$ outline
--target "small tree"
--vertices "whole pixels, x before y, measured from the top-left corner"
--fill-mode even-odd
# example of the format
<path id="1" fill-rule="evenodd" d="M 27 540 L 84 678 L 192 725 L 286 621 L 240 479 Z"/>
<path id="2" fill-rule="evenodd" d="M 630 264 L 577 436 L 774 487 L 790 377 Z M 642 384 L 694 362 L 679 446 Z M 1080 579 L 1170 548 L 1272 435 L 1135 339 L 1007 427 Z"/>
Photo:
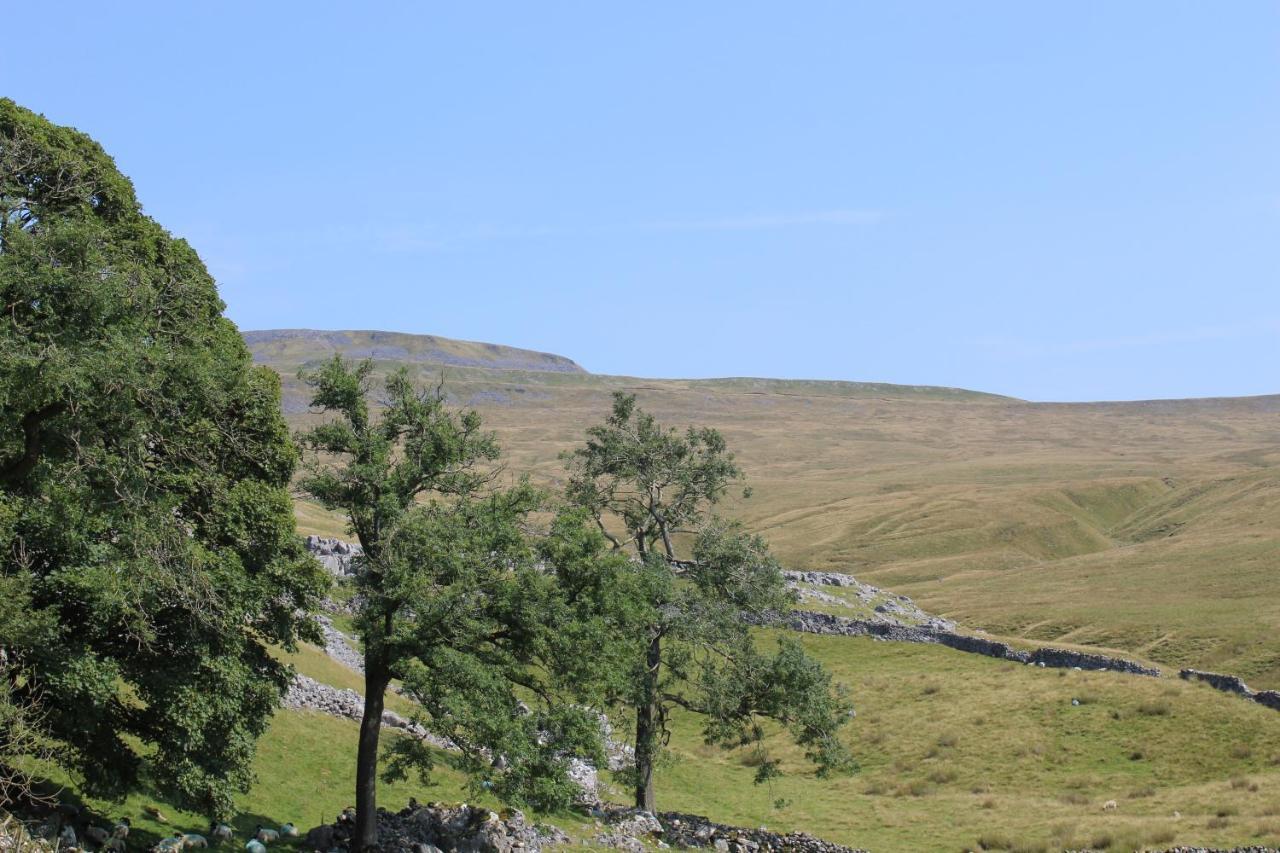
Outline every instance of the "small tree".
<path id="1" fill-rule="evenodd" d="M 299 437 L 317 455 L 301 487 L 328 508 L 344 511 L 364 551 L 357 564 L 357 628 L 364 645 L 365 705 L 358 738 L 355 850 L 375 844 L 379 734 L 386 690 L 394 677 L 422 707 L 418 722 L 457 747 L 461 766 L 502 798 L 544 808 L 567 805 L 576 789 L 567 776 L 572 756 L 602 757 L 599 721 L 584 707 L 559 698 L 590 657 L 581 650 L 592 638 L 576 621 L 583 611 L 560 593 L 555 572 L 541 570 L 525 528 L 528 514 L 539 506 L 540 496 L 524 483 L 506 490 L 492 489 L 498 447 L 474 411 L 456 412 L 448 408 L 442 390 L 418 392 L 402 368 L 384 381 L 385 407 L 375 422 L 366 403 L 373 366 L 369 361 L 353 365 L 337 357 L 303 376 L 314 392 L 313 405 L 339 416 Z M 430 751 L 418 740 L 403 737 L 395 743 L 386 776 L 400 776 L 412 769 L 425 776 L 433 765 Z M 547 541 L 542 550 L 567 566 L 571 548 Z"/>
<path id="2" fill-rule="evenodd" d="M 281 415 L 278 377 L 253 362 L 197 252 L 144 215 L 130 183 L 95 141 L 0 98 L 0 532 L 0 729 L 0 754 L 46 743 L 87 794 L 122 796 L 143 777 L 179 804 L 218 816 L 230 812 L 235 791 L 248 789 L 255 746 L 289 683 L 289 670 L 268 652 L 271 645 L 290 647 L 309 630 L 305 616 L 326 582 L 296 536 L 288 488 L 298 458 Z"/>
<path id="3" fill-rule="evenodd" d="M 848 715 L 848 704 L 819 664 L 806 657 L 799 642 L 782 638 L 771 655 L 760 650 L 743 615 L 762 617 L 791 605 L 780 568 L 760 537 L 745 534 L 740 527 L 709 517 L 709 510 L 742 475 L 720 434 L 711 428 L 691 428 L 683 434 L 660 426 L 651 415 L 637 408 L 634 396 L 618 393 L 607 422 L 589 429 L 586 445 L 569 455 L 568 497 L 585 510 L 615 550 L 632 549 L 638 559 L 633 568 L 635 598 L 623 609 L 621 623 L 634 633 L 626 689 L 618 697 L 635 715 L 635 806 L 655 811 L 654 764 L 669 735 L 667 721 L 674 706 L 703 715 L 705 740 L 726 747 L 753 745 L 762 752 L 756 779 L 760 782 L 778 772 L 778 765 L 763 754 L 764 718 L 784 724 L 823 774 L 852 765 L 836 734 Z M 678 561 L 677 540 L 692 534 L 691 562 Z"/>

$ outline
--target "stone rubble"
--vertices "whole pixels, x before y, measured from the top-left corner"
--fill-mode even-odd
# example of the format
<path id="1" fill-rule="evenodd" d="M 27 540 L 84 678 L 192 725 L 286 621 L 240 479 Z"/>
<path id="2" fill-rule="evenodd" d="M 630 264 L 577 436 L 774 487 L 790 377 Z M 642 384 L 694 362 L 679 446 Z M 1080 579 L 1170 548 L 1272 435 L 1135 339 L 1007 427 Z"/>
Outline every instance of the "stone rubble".
<path id="1" fill-rule="evenodd" d="M 830 586 L 852 589 L 861 603 L 873 608 L 879 620 L 889 624 L 904 625 L 920 625 L 938 630 L 955 631 L 957 626 L 953 621 L 927 613 L 916 605 L 909 597 L 888 592 L 877 587 L 859 581 L 851 575 L 834 572 L 784 570 L 782 574 L 790 587 L 796 591 L 801 600 L 815 601 L 830 605 L 849 605 L 848 600 L 809 587 L 816 586 Z"/>
<path id="2" fill-rule="evenodd" d="M 793 853 L 866 853 L 856 849 L 825 841 L 803 832 L 781 833 L 772 832 L 763 827 L 755 829 L 718 824 L 704 817 L 673 812 L 664 812 L 657 815 L 663 829 L 660 841 L 672 847 L 695 848 L 712 848 L 723 853 L 773 853 L 778 850 Z"/>
<path id="3" fill-rule="evenodd" d="M 364 697 L 354 690 L 337 688 L 317 681 L 305 675 L 296 674 L 283 702 L 283 707 L 298 710 L 311 710 L 337 717 L 360 721 L 363 715 Z M 384 710 L 382 717 L 382 726 L 403 731 L 440 748 L 447 749 L 453 748 L 452 742 L 434 735 L 410 720 L 390 710 Z"/>
<path id="4" fill-rule="evenodd" d="M 323 615 L 317 614 L 315 618 L 321 628 L 324 639 L 324 651 L 337 662 L 354 671 L 363 674 L 363 655 L 352 646 L 348 637 L 334 626 L 331 619 Z"/>
<path id="5" fill-rule="evenodd" d="M 509 809 L 499 813 L 466 804 L 448 805 L 433 803 L 421 805 L 411 801 L 409 806 L 396 813 L 378 809 L 378 843 L 374 849 L 388 853 L 440 853 L 445 850 L 463 853 L 509 853 L 516 850 L 538 852 L 547 846 L 568 844 L 569 837 L 557 827 L 530 824 L 519 810 Z M 307 832 L 299 848 L 324 853 L 348 850 L 354 827 L 351 814 L 343 814 L 334 824 L 316 827 Z"/>

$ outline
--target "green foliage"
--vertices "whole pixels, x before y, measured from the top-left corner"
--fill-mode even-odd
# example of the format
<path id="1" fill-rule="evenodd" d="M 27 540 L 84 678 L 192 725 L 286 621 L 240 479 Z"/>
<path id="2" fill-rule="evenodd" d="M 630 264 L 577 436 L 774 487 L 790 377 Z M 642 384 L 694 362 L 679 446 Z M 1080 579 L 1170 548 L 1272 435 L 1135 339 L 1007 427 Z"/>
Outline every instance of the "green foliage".
<path id="1" fill-rule="evenodd" d="M 614 700 L 635 713 L 636 762 L 632 776 L 638 808 L 655 809 L 653 769 L 669 737 L 668 720 L 675 707 L 703 716 L 705 741 L 728 748 L 752 745 L 761 752 L 757 782 L 776 776 L 778 765 L 763 754 L 764 719 L 784 724 L 822 773 L 852 768 L 852 761 L 835 734 L 849 716 L 849 705 L 821 665 L 807 657 L 798 642 L 781 639 L 774 653 L 760 651 L 743 616 L 762 622 L 792 603 L 779 566 L 762 538 L 745 533 L 740 526 L 709 516 L 709 509 L 740 475 L 722 437 L 712 429 L 690 429 L 683 435 L 658 425 L 654 417 L 636 407 L 634 396 L 617 394 L 607 423 L 588 429 L 588 443 L 568 457 L 571 473 L 568 495 L 579 507 L 580 518 L 595 521 L 599 551 L 608 537 L 617 552 L 627 543 L 635 549 L 637 561 L 610 570 L 611 597 L 599 605 L 600 612 L 612 614 L 625 662 L 622 680 L 610 686 Z M 676 561 L 675 534 L 694 533 L 691 562 Z M 626 538 L 610 535 L 610 521 L 622 525 Z"/>
<path id="2" fill-rule="evenodd" d="M 421 706 L 418 723 L 457 746 L 460 764 L 480 785 L 508 801 L 550 809 L 567 805 L 576 790 L 567 776 L 572 755 L 601 758 L 600 725 L 591 712 L 562 698 L 595 678 L 581 676 L 594 667 L 584 650 L 599 639 L 606 623 L 585 611 L 592 596 L 566 597 L 559 584 L 560 576 L 580 590 L 599 580 L 581 567 L 583 547 L 563 525 L 536 550 L 525 530 L 543 498 L 524 482 L 505 490 L 492 487 L 498 447 L 475 413 L 451 411 L 440 388 L 418 392 L 402 370 L 389 376 L 383 389 L 386 406 L 375 423 L 367 406 L 371 362 L 352 364 L 337 357 L 304 377 L 313 390 L 313 405 L 339 416 L 300 437 L 317 455 L 303 489 L 328 508 L 344 511 L 363 548 L 357 579 L 359 610 L 354 621 L 365 651 L 366 720 L 379 718 L 386 688 L 394 677 Z M 378 736 L 375 723 L 361 737 L 357 776 L 357 837 L 372 840 Z M 425 779 L 433 768 L 432 753 L 419 742 L 405 737 L 392 744 L 387 774 L 396 779 L 414 770 Z M 555 570 L 539 569 L 539 556 Z"/>
<path id="3" fill-rule="evenodd" d="M 642 558 L 660 541 L 669 560 L 676 558 L 673 536 L 700 521 L 707 505 L 718 502 L 731 482 L 742 476 L 720 433 L 711 428 L 690 428 L 683 436 L 673 429 L 663 429 L 652 415 L 637 408 L 635 395 L 619 392 L 614 395 L 613 409 L 606 423 L 587 429 L 587 444 L 567 456 L 571 474 L 566 490 L 569 501 L 590 511 L 616 549 L 623 545 L 602 522 L 606 512 L 620 520 L 630 543 Z"/>
<path id="4" fill-rule="evenodd" d="M 31 709 L 41 732 L 59 741 L 58 758 L 95 793 L 118 796 L 137 784 L 141 770 L 174 800 L 213 815 L 229 810 L 233 792 L 248 787 L 254 748 L 286 686 L 288 671 L 267 655 L 267 644 L 291 645 L 308 630 L 296 614 L 308 608 L 323 588 L 323 579 L 295 536 L 287 487 L 297 459 L 279 409 L 279 381 L 267 370 L 254 368 L 234 325 L 224 318 L 214 283 L 194 251 L 142 214 L 130 184 L 96 143 L 73 129 L 55 126 L 8 100 L 0 100 L 0 466 L 0 660 L 16 702 Z"/>

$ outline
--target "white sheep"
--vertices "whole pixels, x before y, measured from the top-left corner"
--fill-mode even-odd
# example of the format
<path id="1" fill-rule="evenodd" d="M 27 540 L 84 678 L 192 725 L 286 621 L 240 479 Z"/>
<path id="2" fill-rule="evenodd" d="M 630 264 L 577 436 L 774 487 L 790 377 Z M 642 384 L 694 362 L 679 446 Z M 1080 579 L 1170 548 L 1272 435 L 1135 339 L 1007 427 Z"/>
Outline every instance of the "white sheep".
<path id="1" fill-rule="evenodd" d="M 1117 801 L 1113 800 L 1109 800 L 1104 803 L 1102 807 L 1104 811 L 1116 811 L 1118 807 Z"/>

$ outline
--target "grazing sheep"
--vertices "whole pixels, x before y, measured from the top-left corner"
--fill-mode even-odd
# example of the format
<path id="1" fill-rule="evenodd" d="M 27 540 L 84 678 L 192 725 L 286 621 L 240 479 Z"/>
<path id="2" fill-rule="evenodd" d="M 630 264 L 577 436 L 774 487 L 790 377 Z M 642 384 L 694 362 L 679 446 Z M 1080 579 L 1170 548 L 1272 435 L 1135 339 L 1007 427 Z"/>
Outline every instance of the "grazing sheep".
<path id="1" fill-rule="evenodd" d="M 99 846 L 104 845 L 111 835 L 107 830 L 100 827 L 91 825 L 85 828 L 84 833 L 85 838 L 92 841 Z"/>
<path id="2" fill-rule="evenodd" d="M 290 838 L 295 838 L 299 836 L 299 832 L 293 823 L 287 822 L 278 829 L 279 833 L 281 837 Z"/>
<path id="3" fill-rule="evenodd" d="M 1113 811 L 1117 810 L 1118 806 L 1117 802 L 1114 800 L 1109 800 L 1104 803 L 1102 807 L 1104 811 Z"/>
<path id="4" fill-rule="evenodd" d="M 220 843 L 225 841 L 229 841 L 233 838 L 234 834 L 232 827 L 225 823 L 211 822 L 209 833 L 216 843 Z"/>
<path id="5" fill-rule="evenodd" d="M 194 833 L 188 833 L 183 835 L 184 849 L 204 849 L 209 846 L 206 837 L 202 835 Z"/>
<path id="6" fill-rule="evenodd" d="M 277 830 L 270 829 L 259 825 L 255 831 L 254 836 L 258 841 L 264 844 L 273 843 L 279 840 L 280 834 Z"/>
<path id="7" fill-rule="evenodd" d="M 159 853 L 179 853 L 183 850 L 184 841 L 182 837 L 177 835 L 164 838 L 157 842 L 153 850 Z"/>
<path id="8" fill-rule="evenodd" d="M 266 853 L 266 846 L 255 838 L 251 838 L 245 845 L 245 850 L 249 853 Z"/>

